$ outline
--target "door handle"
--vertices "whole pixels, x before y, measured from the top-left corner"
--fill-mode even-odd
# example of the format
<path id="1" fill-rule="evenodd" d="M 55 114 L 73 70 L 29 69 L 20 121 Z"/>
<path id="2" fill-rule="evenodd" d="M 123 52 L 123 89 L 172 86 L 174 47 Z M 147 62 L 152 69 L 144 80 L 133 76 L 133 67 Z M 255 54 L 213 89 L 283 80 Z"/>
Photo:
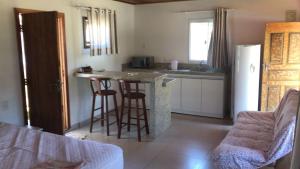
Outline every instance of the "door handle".
<path id="1" fill-rule="evenodd" d="M 263 67 L 265 71 L 268 71 L 269 67 L 269 64 L 265 64 L 264 62 Z"/>
<path id="2" fill-rule="evenodd" d="M 250 66 L 250 72 L 253 73 L 255 72 L 255 67 L 252 63 Z"/>
<path id="3" fill-rule="evenodd" d="M 61 82 L 62 81 L 58 80 L 56 82 L 49 85 L 51 89 L 53 89 L 57 92 L 59 92 L 57 93 L 61 92 Z"/>

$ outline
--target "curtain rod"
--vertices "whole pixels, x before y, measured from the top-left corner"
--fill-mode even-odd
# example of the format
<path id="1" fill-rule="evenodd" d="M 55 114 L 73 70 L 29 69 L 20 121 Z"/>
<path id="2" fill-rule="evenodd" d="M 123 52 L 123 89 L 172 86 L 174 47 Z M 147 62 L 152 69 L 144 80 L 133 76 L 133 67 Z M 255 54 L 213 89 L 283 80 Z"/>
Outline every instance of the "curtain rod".
<path id="1" fill-rule="evenodd" d="M 89 10 L 93 7 L 79 5 L 74 5 L 71 7 L 80 8 L 86 9 Z"/>
<path id="2" fill-rule="evenodd" d="M 210 10 L 197 10 L 183 11 L 178 11 L 174 13 L 187 13 L 200 12 L 211 12 L 215 10 L 216 9 L 212 9 Z M 228 8 L 225 10 L 229 11 L 233 11 L 236 9 L 232 9 Z"/>
<path id="3" fill-rule="evenodd" d="M 71 7 L 79 8 L 87 10 L 91 10 L 91 8 L 97 9 L 101 9 L 102 8 L 94 7 L 86 6 L 78 5 L 74 5 Z M 109 11 L 113 11 L 114 10 L 108 9 L 104 8 Z"/>

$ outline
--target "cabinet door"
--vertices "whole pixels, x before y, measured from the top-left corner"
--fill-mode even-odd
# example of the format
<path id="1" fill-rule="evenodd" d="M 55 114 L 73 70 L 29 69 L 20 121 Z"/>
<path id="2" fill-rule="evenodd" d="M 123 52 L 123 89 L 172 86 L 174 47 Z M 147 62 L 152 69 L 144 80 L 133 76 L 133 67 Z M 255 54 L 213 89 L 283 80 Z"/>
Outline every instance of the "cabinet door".
<path id="1" fill-rule="evenodd" d="M 223 117 L 223 101 L 224 87 L 223 80 L 207 80 L 203 79 L 202 82 L 202 103 L 201 112 L 208 114 L 218 115 L 222 117 Z"/>
<path id="2" fill-rule="evenodd" d="M 171 111 L 173 112 L 177 112 L 181 107 L 181 79 L 179 78 L 177 78 L 175 82 L 173 83 L 175 84 L 172 84 L 170 103 L 171 101 Z"/>
<path id="3" fill-rule="evenodd" d="M 198 111 L 200 115 L 201 109 L 201 80 L 199 79 L 182 79 L 182 109 L 186 111 L 190 114 L 199 114 L 197 113 Z"/>

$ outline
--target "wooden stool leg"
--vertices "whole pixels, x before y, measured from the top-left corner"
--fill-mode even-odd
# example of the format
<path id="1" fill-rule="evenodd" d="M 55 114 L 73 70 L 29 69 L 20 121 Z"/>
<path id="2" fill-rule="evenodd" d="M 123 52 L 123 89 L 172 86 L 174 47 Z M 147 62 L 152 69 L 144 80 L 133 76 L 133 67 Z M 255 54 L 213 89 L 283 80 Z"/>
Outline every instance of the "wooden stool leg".
<path id="1" fill-rule="evenodd" d="M 105 96 L 105 100 L 106 110 L 106 122 L 107 132 L 107 136 L 109 136 L 109 119 L 108 106 L 108 96 Z"/>
<path id="2" fill-rule="evenodd" d="M 149 128 L 147 116 L 146 106 L 145 102 L 145 98 L 142 99 L 143 105 L 144 117 L 145 123 L 146 133 L 149 134 L 150 132 L 149 133 Z"/>
<path id="3" fill-rule="evenodd" d="M 130 124 L 131 116 L 131 100 L 132 99 L 128 98 L 128 115 L 127 126 L 127 130 L 130 131 L 130 130 L 131 122 Z"/>
<path id="4" fill-rule="evenodd" d="M 141 139 L 141 132 L 140 121 L 139 106 L 138 99 L 136 99 L 136 104 L 137 118 L 137 128 L 138 140 L 140 143 Z"/>
<path id="5" fill-rule="evenodd" d="M 125 98 L 122 98 L 121 109 L 120 119 L 118 129 L 118 136 L 119 140 L 121 136 L 122 124 L 123 119 L 124 107 L 124 102 Z"/>
<path id="6" fill-rule="evenodd" d="M 117 102 L 116 95 L 113 96 L 114 100 L 115 112 L 116 118 L 117 126 L 119 126 L 119 115 Z"/>
<path id="7" fill-rule="evenodd" d="M 104 125 L 104 98 L 105 97 L 101 96 L 101 107 L 100 105 L 101 111 L 101 117 L 100 121 L 102 128 Z"/>
<path id="8" fill-rule="evenodd" d="M 92 106 L 91 116 L 90 123 L 90 133 L 92 133 L 94 118 L 95 105 L 95 101 L 96 97 L 93 93 Z"/>

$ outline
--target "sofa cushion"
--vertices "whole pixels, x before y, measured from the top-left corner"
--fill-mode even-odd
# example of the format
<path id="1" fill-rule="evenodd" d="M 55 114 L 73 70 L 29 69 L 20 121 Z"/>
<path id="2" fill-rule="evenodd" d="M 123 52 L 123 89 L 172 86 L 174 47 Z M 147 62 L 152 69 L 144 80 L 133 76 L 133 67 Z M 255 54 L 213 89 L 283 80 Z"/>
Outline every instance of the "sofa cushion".
<path id="1" fill-rule="evenodd" d="M 266 160 L 266 154 L 270 147 L 272 141 L 273 135 L 273 129 L 275 121 L 273 112 L 267 112 L 263 113 L 259 112 L 242 112 L 238 114 L 238 118 L 233 128 L 229 132 L 220 145 L 214 150 L 213 157 L 214 161 L 217 168 L 222 168 L 226 169 L 233 168 L 231 169 L 240 168 L 256 168 L 262 165 Z"/>

